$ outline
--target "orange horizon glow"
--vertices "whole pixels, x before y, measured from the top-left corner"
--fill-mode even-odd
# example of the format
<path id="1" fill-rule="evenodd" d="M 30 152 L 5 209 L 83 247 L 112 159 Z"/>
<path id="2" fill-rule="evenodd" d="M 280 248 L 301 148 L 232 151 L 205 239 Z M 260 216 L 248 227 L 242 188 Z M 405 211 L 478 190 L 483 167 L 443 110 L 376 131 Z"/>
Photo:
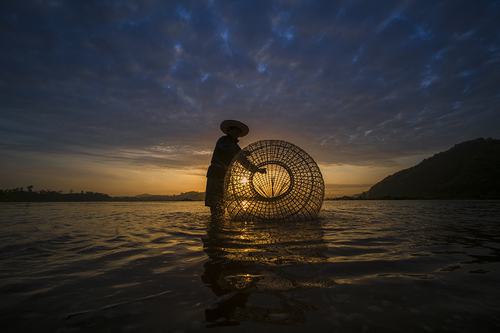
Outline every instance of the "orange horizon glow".
<path id="1" fill-rule="evenodd" d="M 33 154 L 28 157 L 24 156 L 17 164 L 6 165 L 0 177 L 0 189 L 9 189 L 34 185 L 33 191 L 46 190 L 61 190 L 65 193 L 85 191 L 104 193 L 113 196 L 134 196 L 147 193 L 153 195 L 170 195 L 193 191 L 204 192 L 206 185 L 206 169 L 208 165 L 200 165 L 196 167 L 180 169 L 139 166 L 112 161 L 95 160 L 73 157 L 53 156 L 49 159 L 40 157 Z M 408 158 L 402 158 L 398 160 L 391 166 L 319 165 L 326 185 L 326 197 L 331 197 L 357 194 L 367 190 L 373 185 L 389 175 L 416 164 L 427 156 L 415 156 Z"/>

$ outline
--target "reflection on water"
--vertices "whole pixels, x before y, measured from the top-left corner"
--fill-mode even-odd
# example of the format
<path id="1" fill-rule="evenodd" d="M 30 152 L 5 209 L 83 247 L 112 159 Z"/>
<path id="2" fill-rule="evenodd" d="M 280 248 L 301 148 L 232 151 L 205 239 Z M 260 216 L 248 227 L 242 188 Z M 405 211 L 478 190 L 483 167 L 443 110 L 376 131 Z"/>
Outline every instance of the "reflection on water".
<path id="1" fill-rule="evenodd" d="M 276 324 L 292 324 L 307 321 L 304 312 L 318 310 L 315 306 L 294 298 L 294 292 L 307 288 L 328 287 L 336 284 L 333 280 L 316 276 L 303 276 L 288 272 L 287 268 L 295 265 L 322 264 L 327 262 L 326 250 L 327 246 L 323 238 L 324 233 L 319 221 L 285 223 L 271 222 L 240 222 L 224 219 L 211 219 L 208 223 L 207 237 L 203 239 L 204 249 L 210 259 L 204 266 L 205 270 L 202 279 L 218 298 L 216 304 L 205 311 L 208 327 L 239 325 L 240 321 L 248 320 Z"/>
<path id="2" fill-rule="evenodd" d="M 316 331 L 321 332 L 498 332 L 500 313 L 500 201 L 326 201 L 316 222 L 275 223 L 248 223 L 225 220 L 210 220 L 208 209 L 200 202 L 118 203 L 0 203 L 0 319 L 3 332 L 205 332 L 257 331 L 263 333 Z M 236 328 L 219 326 L 240 324 Z"/>

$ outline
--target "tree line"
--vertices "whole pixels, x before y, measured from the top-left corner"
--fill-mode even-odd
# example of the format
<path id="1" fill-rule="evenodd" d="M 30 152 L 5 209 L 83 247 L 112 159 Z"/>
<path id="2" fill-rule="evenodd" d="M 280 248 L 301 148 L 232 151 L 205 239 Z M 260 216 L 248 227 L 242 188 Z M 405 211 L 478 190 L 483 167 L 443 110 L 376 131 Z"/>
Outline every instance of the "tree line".
<path id="1" fill-rule="evenodd" d="M 204 200 L 204 192 L 196 192 L 194 191 L 182 193 L 179 195 L 152 195 L 146 194 L 130 197 L 112 197 L 107 194 L 90 191 L 75 192 L 71 189 L 69 193 L 64 193 L 61 190 L 57 191 L 51 189 L 45 190 L 34 191 L 32 185 L 25 188 L 21 187 L 12 189 L 0 190 L 0 202 L 69 202 L 92 201 L 197 201 Z"/>
<path id="2" fill-rule="evenodd" d="M 13 189 L 0 190 L 0 202 L 43 202 L 66 201 L 111 201 L 113 198 L 106 194 L 90 191 L 83 191 L 76 193 L 70 190 L 70 193 L 64 193 L 61 190 L 57 191 L 50 189 L 46 190 L 34 191 L 32 184 L 25 189 L 21 187 Z"/>

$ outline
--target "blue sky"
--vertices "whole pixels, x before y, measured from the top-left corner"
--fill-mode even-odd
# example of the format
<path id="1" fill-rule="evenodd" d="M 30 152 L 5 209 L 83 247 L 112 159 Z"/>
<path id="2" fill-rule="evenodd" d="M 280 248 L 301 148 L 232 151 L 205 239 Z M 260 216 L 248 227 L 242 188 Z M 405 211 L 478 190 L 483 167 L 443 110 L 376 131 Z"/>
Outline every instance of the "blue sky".
<path id="1" fill-rule="evenodd" d="M 0 189 L 33 185 L 35 189 L 92 190 L 117 195 L 133 195 L 143 193 L 169 194 L 192 190 L 204 191 L 205 174 L 215 142 L 221 134 L 218 124 L 225 119 L 238 119 L 250 125 L 250 134 L 239 142 L 242 147 L 261 139 L 279 139 L 294 143 L 310 154 L 320 166 L 327 183 L 345 185 L 356 190 L 373 184 L 390 174 L 461 142 L 481 137 L 500 139 L 500 1 L 215 1 L 29 1 L 1 3 L 0 154 Z"/>

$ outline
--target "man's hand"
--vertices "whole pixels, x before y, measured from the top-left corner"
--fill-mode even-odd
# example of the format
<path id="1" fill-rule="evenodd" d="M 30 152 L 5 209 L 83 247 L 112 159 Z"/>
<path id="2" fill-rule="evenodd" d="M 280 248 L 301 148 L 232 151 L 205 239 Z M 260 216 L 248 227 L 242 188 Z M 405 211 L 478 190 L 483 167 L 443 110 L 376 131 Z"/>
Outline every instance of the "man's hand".
<path id="1" fill-rule="evenodd" d="M 267 173 L 266 168 L 261 168 L 256 171 L 262 174 L 266 174 Z"/>

